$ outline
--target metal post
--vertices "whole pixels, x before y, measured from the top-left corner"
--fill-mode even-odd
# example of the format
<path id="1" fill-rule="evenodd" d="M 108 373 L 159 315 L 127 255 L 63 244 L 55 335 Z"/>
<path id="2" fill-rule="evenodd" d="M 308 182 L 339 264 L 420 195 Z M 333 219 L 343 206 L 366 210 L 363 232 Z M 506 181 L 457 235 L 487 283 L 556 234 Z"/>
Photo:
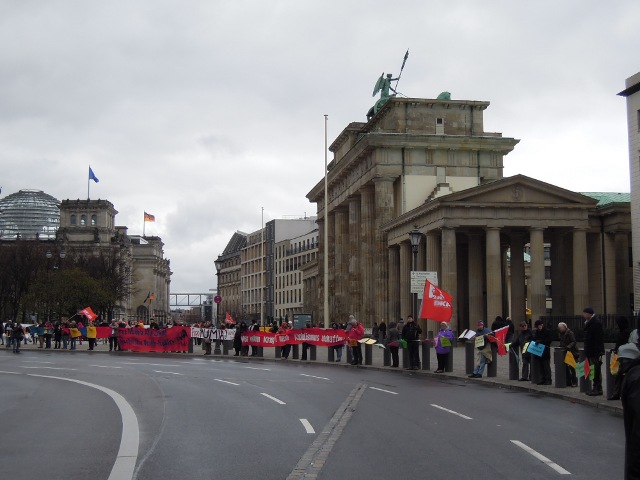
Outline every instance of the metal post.
<path id="1" fill-rule="evenodd" d="M 427 370 L 427 371 L 431 369 L 430 363 L 431 351 L 431 342 L 429 341 L 424 341 L 426 342 L 422 342 L 422 359 L 421 364 L 422 370 Z"/>
<path id="2" fill-rule="evenodd" d="M 317 359 L 317 346 L 315 345 L 310 345 L 309 348 L 309 357 L 308 357 L 310 361 L 316 361 Z"/>
<path id="3" fill-rule="evenodd" d="M 564 349 L 560 348 L 554 348 L 554 352 L 553 356 L 554 362 L 554 383 L 556 388 L 566 388 L 568 384 L 569 380 L 566 374 L 566 364 L 564 363 L 565 353 Z"/>
<path id="4" fill-rule="evenodd" d="M 327 349 L 327 361 L 333 363 L 335 360 L 335 348 L 331 346 L 330 345 Z"/>
<path id="5" fill-rule="evenodd" d="M 445 372 L 453 372 L 453 363 L 454 357 L 453 359 L 455 349 L 453 345 L 452 346 L 449 353 L 447 357 L 447 363 L 445 368 Z"/>
<path id="6" fill-rule="evenodd" d="M 509 356 L 509 380 L 518 380 L 520 377 L 520 366 L 517 358 L 515 354 L 510 351 L 508 354 Z"/>
<path id="7" fill-rule="evenodd" d="M 324 245 L 323 252 L 323 279 L 324 283 L 323 296 L 324 296 L 323 303 L 324 328 L 327 329 L 330 327 L 329 322 L 329 274 L 328 270 L 329 266 L 328 257 L 328 163 L 327 159 L 328 145 L 327 135 L 328 115 L 324 115 L 325 119 L 324 130 L 325 139 L 324 152 L 325 171 L 324 186 L 324 230 L 323 241 Z"/>
<path id="8" fill-rule="evenodd" d="M 475 366 L 475 346 L 473 341 L 467 340 L 465 344 L 465 366 L 466 374 L 473 374 Z"/>
<path id="9" fill-rule="evenodd" d="M 389 348 L 384 348 L 383 353 L 383 366 L 388 367 L 392 366 L 391 365 L 391 356 Z"/>
<path id="10" fill-rule="evenodd" d="M 374 345 L 369 344 L 365 344 L 364 347 L 364 364 L 367 365 L 372 365 L 372 346 Z"/>
<path id="11" fill-rule="evenodd" d="M 611 351 L 607 351 L 605 357 L 605 362 L 606 362 L 604 366 L 605 374 L 606 392 L 607 398 L 612 397 L 613 393 L 615 381 L 614 377 L 611 374 L 609 366 L 611 362 L 611 355 L 612 357 Z"/>
<path id="12" fill-rule="evenodd" d="M 292 347 L 292 358 L 296 360 L 300 359 L 300 345 L 298 344 L 293 344 Z"/>
<path id="13" fill-rule="evenodd" d="M 410 366 L 408 351 L 408 349 L 406 348 L 402 348 L 402 365 L 403 369 L 408 369 Z"/>
<path id="14" fill-rule="evenodd" d="M 487 377 L 496 377 L 497 375 L 497 347 L 494 343 L 491 346 L 491 361 L 487 366 Z"/>

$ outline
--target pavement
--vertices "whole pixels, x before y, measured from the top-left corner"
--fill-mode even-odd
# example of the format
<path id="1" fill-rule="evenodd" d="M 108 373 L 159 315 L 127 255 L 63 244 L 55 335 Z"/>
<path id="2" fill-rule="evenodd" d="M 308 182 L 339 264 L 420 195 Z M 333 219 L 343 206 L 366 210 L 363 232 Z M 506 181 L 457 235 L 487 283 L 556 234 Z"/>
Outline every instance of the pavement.
<path id="1" fill-rule="evenodd" d="M 465 369 L 465 347 L 459 345 L 453 349 L 453 371 L 440 374 L 432 372 L 436 369 L 437 363 L 434 349 L 429 349 L 431 370 L 424 370 L 412 371 L 410 373 L 426 377 L 436 377 L 440 379 L 461 380 L 468 383 L 476 383 L 488 387 L 533 393 L 563 400 L 573 403 L 585 405 L 622 416 L 623 409 L 620 401 L 607 401 L 607 391 L 603 396 L 591 397 L 582 392 L 577 388 L 571 387 L 559 388 L 552 385 L 540 385 L 530 382 L 522 382 L 515 380 L 509 380 L 509 370 L 508 357 L 497 357 L 496 377 L 487 377 L 488 368 L 485 368 L 484 377 L 480 379 L 469 379 Z M 400 353 L 400 368 L 384 367 L 383 349 L 375 346 L 372 349 L 372 360 L 371 365 L 354 367 L 347 363 L 346 346 L 343 353 L 341 362 L 329 362 L 327 347 L 317 347 L 315 361 L 303 361 L 290 358 L 286 360 L 276 358 L 275 348 L 264 348 L 262 357 L 242 357 L 243 361 L 260 362 L 316 363 L 348 368 L 363 368 L 394 372 L 398 374 L 406 374 L 410 372 L 403 369 L 402 349 Z M 193 353 L 135 353 L 142 356 L 153 355 L 158 355 L 170 357 L 177 356 L 204 356 L 203 346 L 194 344 Z M 56 352 L 63 354 L 72 352 L 67 350 L 41 349 L 31 343 L 22 348 L 29 351 Z M 110 353 L 117 356 L 119 352 L 108 352 L 108 344 L 99 340 L 95 350 L 90 353 Z M 78 346 L 77 352 L 88 351 L 88 343 L 84 342 Z M 603 364 L 602 369 L 603 383 L 607 367 Z M 233 349 L 227 357 L 233 358 Z M 223 355 L 212 355 L 210 357 L 218 357 Z M 552 361 L 552 378 L 554 366 Z M 302 352 L 301 345 L 298 352 Z"/>

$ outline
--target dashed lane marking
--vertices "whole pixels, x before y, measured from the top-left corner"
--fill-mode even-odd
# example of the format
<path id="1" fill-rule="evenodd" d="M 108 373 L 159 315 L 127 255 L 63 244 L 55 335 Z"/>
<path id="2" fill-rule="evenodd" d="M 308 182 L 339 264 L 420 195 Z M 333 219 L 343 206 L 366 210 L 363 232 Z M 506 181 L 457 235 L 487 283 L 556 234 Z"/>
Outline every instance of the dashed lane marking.
<path id="1" fill-rule="evenodd" d="M 305 374 L 299 374 L 302 376 L 314 378 L 319 379 L 326 380 L 330 380 L 329 378 L 317 376 Z"/>
<path id="2" fill-rule="evenodd" d="M 517 440 L 511 440 L 511 442 L 525 451 L 537 459 L 544 463 L 558 473 L 562 475 L 571 475 L 571 473 L 548 458 L 533 449 L 525 444 Z"/>
<path id="3" fill-rule="evenodd" d="M 119 369 L 123 367 L 114 366 L 98 365 L 97 365 L 88 365 L 92 367 L 107 368 L 112 368 Z"/>
<path id="4" fill-rule="evenodd" d="M 229 381 L 228 381 L 221 379 L 214 379 L 215 381 L 232 385 L 237 386 L 241 385 L 240 384 Z"/>
<path id="5" fill-rule="evenodd" d="M 55 362 L 43 361 L 37 361 L 23 360 L 22 363 L 35 363 L 48 364 L 52 364 Z"/>
<path id="6" fill-rule="evenodd" d="M 154 370 L 155 373 L 167 374 L 180 375 L 184 375 L 181 373 L 174 372 L 158 371 Z"/>
<path id="7" fill-rule="evenodd" d="M 283 405 L 287 404 L 286 403 L 266 393 L 262 393 L 260 394 L 270 399 L 279 404 Z"/>
<path id="8" fill-rule="evenodd" d="M 180 365 L 174 364 L 165 364 L 153 363 L 133 362 L 119 362 L 125 365 L 147 365 L 152 366 L 173 367 L 180 367 Z"/>
<path id="9" fill-rule="evenodd" d="M 74 371 L 78 369 L 72 368 L 55 367 L 41 366 L 20 366 L 20 368 L 31 369 L 42 369 L 61 370 L 70 370 Z"/>
<path id="10" fill-rule="evenodd" d="M 391 394 L 398 395 L 398 392 L 395 392 L 379 388 L 375 387 L 369 387 L 369 388 L 374 390 L 383 392 Z"/>
<path id="11" fill-rule="evenodd" d="M 268 368 L 262 368 L 246 366 L 245 368 L 244 366 L 244 368 L 256 370 L 270 371 L 270 369 Z"/>
<path id="12" fill-rule="evenodd" d="M 468 420 L 472 420 L 472 418 L 463 414 L 460 413 L 435 404 L 431 404 L 432 407 L 436 408 L 441 410 L 452 414 Z"/>
<path id="13" fill-rule="evenodd" d="M 307 434 L 315 434 L 315 431 L 313 427 L 307 419 L 300 419 L 300 421 L 304 427 L 306 431 Z"/>

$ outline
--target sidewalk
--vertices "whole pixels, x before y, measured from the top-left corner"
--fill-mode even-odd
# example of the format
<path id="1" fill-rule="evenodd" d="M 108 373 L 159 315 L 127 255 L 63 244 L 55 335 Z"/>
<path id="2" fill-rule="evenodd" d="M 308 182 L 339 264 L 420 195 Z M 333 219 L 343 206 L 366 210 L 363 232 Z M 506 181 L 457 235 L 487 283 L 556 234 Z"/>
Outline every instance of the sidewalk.
<path id="1" fill-rule="evenodd" d="M 316 347 L 316 361 L 309 360 L 304 363 L 318 363 L 346 368 L 365 368 L 383 371 L 393 371 L 403 374 L 413 374 L 426 376 L 443 380 L 451 380 L 478 383 L 489 387 L 523 391 L 561 399 L 574 403 L 587 405 L 622 416 L 623 411 L 620 401 L 608 401 L 605 395 L 598 397 L 592 397 L 580 392 L 578 387 L 557 388 L 553 386 L 537 385 L 530 382 L 520 382 L 516 380 L 508 380 L 509 376 L 508 357 L 497 357 L 497 377 L 486 378 L 487 371 L 485 367 L 485 376 L 480 379 L 468 379 L 465 369 L 465 350 L 464 346 L 453 347 L 453 372 L 438 374 L 432 373 L 436 368 L 437 362 L 434 349 L 429 349 L 431 370 L 406 371 L 402 367 L 402 349 L 400 353 L 400 368 L 383 367 L 383 349 L 375 346 L 372 349 L 372 361 L 370 366 L 353 367 L 347 363 L 347 355 L 344 349 L 341 362 L 328 362 L 328 347 Z M 63 354 L 68 353 L 83 353 L 88 352 L 88 342 L 83 342 L 75 351 L 39 348 L 35 345 L 30 343 L 20 348 L 26 351 L 32 351 Z M 295 352 L 293 348 L 289 360 L 276 359 L 276 348 L 264 348 L 264 357 L 240 357 L 245 361 L 301 362 L 292 358 Z M 170 356 L 204 356 L 203 346 L 194 344 L 192 353 L 183 354 L 175 353 L 137 353 L 137 355 Z M 108 345 L 99 340 L 92 354 L 104 354 L 119 355 L 115 352 L 109 352 Z M 203 358 L 220 358 L 222 355 L 211 355 Z M 226 358 L 233 359 L 233 349 Z M 602 365 L 604 382 L 606 365 Z M 5 346 L 0 346 L 0 350 L 5 349 L 10 352 Z M 299 354 L 303 349 L 299 345 Z"/>

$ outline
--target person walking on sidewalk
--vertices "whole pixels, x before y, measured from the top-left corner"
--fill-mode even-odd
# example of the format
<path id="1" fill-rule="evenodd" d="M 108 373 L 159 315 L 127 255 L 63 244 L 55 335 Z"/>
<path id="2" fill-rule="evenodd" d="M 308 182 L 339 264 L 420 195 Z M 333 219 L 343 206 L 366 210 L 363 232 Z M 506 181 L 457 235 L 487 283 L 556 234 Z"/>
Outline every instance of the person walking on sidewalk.
<path id="1" fill-rule="evenodd" d="M 478 321 L 477 324 L 476 336 L 484 337 L 484 343 L 476 347 L 477 352 L 476 355 L 476 365 L 472 374 L 467 376 L 470 378 L 482 378 L 484 370 L 486 364 L 491 363 L 492 357 L 491 343 L 486 337 L 486 335 L 491 333 L 491 330 L 484 325 L 484 321 Z"/>
<path id="2" fill-rule="evenodd" d="M 584 328 L 584 354 L 589 363 L 590 367 L 594 372 L 592 391 L 585 393 L 590 396 L 599 396 L 603 394 L 601 365 L 602 367 L 602 356 L 604 353 L 604 337 L 602 324 L 600 319 L 596 316 L 593 307 L 585 307 L 583 311 L 583 317 L 585 321 Z"/>
<path id="3" fill-rule="evenodd" d="M 440 329 L 436 337 L 436 344 L 435 348 L 437 357 L 438 367 L 435 373 L 443 373 L 446 369 L 453 339 L 453 334 L 448 323 L 444 321 L 440 323 Z"/>
<path id="4" fill-rule="evenodd" d="M 512 343 L 510 349 L 521 358 L 522 365 L 520 381 L 530 381 L 530 372 L 531 354 L 528 352 L 522 353 L 523 347 L 532 341 L 532 333 L 526 320 L 523 320 L 520 324 L 520 332 L 517 338 Z"/>
<path id="5" fill-rule="evenodd" d="M 391 367 L 398 368 L 399 364 L 399 350 L 400 334 L 398 330 L 395 322 L 390 322 L 389 327 L 385 341 L 386 347 L 388 348 L 391 355 L 392 363 Z"/>

